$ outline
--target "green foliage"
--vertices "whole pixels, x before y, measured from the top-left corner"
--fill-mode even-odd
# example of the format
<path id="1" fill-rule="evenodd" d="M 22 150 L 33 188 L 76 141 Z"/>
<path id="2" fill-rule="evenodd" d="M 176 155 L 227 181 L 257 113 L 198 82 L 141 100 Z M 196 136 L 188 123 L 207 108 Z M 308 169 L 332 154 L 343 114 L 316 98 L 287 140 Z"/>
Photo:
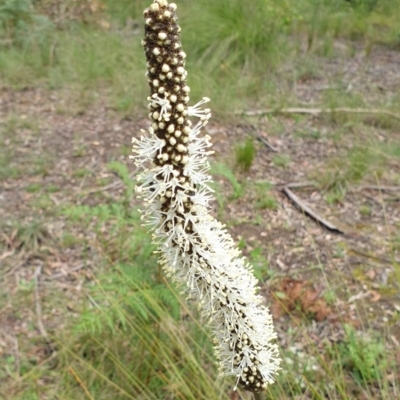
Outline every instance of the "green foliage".
<path id="1" fill-rule="evenodd" d="M 130 177 L 129 171 L 127 165 L 116 161 L 114 161 L 106 165 L 110 170 L 118 174 L 118 175 L 125 185 L 124 198 L 125 204 L 128 208 L 134 192 L 135 180 Z"/>
<path id="2" fill-rule="evenodd" d="M 262 209 L 276 209 L 278 208 L 278 204 L 277 200 L 274 197 L 266 195 L 264 197 L 259 199 L 256 204 L 256 207 Z"/>
<path id="3" fill-rule="evenodd" d="M 64 215 L 75 224 L 93 227 L 96 246 L 104 256 L 99 266 L 105 272 L 97 274 L 95 283 L 87 288 L 87 301 L 67 336 L 58 336 L 60 351 L 60 368 L 73 368 L 87 386 L 92 398 L 133 399 L 141 398 L 146 399 L 180 398 L 185 399 L 225 399 L 228 390 L 224 382 L 215 385 L 216 368 L 213 357 L 212 340 L 200 321 L 195 307 L 187 306 L 174 287 L 170 285 L 157 264 L 157 259 L 149 235 L 140 225 L 140 217 L 125 200 L 130 194 L 133 184 L 126 166 L 118 162 L 108 163 L 108 168 L 117 174 L 125 184 L 125 193 L 108 204 L 70 206 L 64 210 Z M 67 375 L 62 383 L 65 398 L 81 399 L 81 392 L 74 379 Z M 65 245 L 76 243 L 70 238 L 64 237 Z"/>
<path id="4" fill-rule="evenodd" d="M 229 181 L 232 186 L 233 190 L 233 194 L 231 198 L 236 199 L 240 198 L 243 194 L 244 189 L 243 187 L 236 178 L 236 177 L 230 168 L 224 164 L 220 163 L 216 163 L 212 165 L 211 170 L 211 174 L 215 175 L 219 175 L 225 178 Z"/>
<path id="5" fill-rule="evenodd" d="M 247 138 L 244 143 L 236 147 L 236 163 L 239 168 L 245 171 L 249 170 L 253 162 L 256 153 L 256 149 L 254 145 L 254 141 L 250 138 Z"/>
<path id="6" fill-rule="evenodd" d="M 41 220 L 33 219 L 33 220 L 22 224 L 18 224 L 16 234 L 17 243 L 19 248 L 28 251 L 37 250 L 40 246 L 51 238 L 50 234 L 47 228 Z"/>
<path id="7" fill-rule="evenodd" d="M 277 0 L 256 0 L 248 3 L 238 0 L 201 0 L 193 2 L 183 2 L 179 9 L 183 45 L 188 55 L 189 84 L 192 90 L 193 98 L 199 98 L 208 92 L 213 102 L 213 111 L 228 112 L 234 109 L 243 107 L 244 99 L 252 100 L 256 98 L 268 96 L 271 90 L 272 82 L 265 78 L 265 72 L 273 70 L 279 65 L 288 42 L 282 34 L 286 30 L 292 15 L 292 7 L 287 7 Z"/>
<path id="8" fill-rule="evenodd" d="M 344 341 L 338 344 L 338 351 L 342 368 L 350 370 L 355 380 L 360 384 L 365 385 L 374 381 L 380 381 L 387 371 L 388 367 L 387 355 L 384 344 L 378 337 L 375 337 L 367 339 L 359 336 L 352 326 L 346 325 L 345 328 L 346 335 Z"/>
<path id="9" fill-rule="evenodd" d="M 337 297 L 335 291 L 331 289 L 330 289 L 326 291 L 323 296 L 324 300 L 326 301 L 328 305 L 333 305 L 336 303 L 337 299 Z"/>
<path id="10" fill-rule="evenodd" d="M 99 32 L 95 27 L 75 25 L 68 30 L 54 32 L 51 37 L 44 40 L 29 35 L 30 41 L 24 45 L 24 52 L 14 46 L 0 52 L 0 74 L 5 84 L 21 87 L 42 82 L 52 89 L 62 88 L 68 86 L 76 97 L 71 93 L 71 105 L 67 104 L 68 108 L 73 110 L 79 107 L 83 110 L 95 100 L 94 91 L 105 86 L 109 87 L 108 98 L 111 106 L 126 111 L 131 111 L 133 107 L 139 105 L 144 107 L 147 93 L 147 85 L 143 75 L 145 68 L 145 61 L 139 39 L 134 41 L 123 39 L 117 33 Z"/>
<path id="11" fill-rule="evenodd" d="M 28 24 L 33 23 L 33 18 L 34 12 L 31 0 L 6 0 L 3 4 L 0 5 L 0 21 L 2 32 L 6 37 L 15 37 L 18 31 L 22 29 Z"/>
<path id="12" fill-rule="evenodd" d="M 149 6 L 149 2 L 146 0 L 134 0 L 136 1 L 128 0 L 121 0 L 117 1 L 111 0 L 103 0 L 102 3 L 105 4 L 107 13 L 110 17 L 112 19 L 118 22 L 123 26 L 126 26 L 128 18 L 137 22 L 142 19 L 144 9 Z"/>
<path id="13" fill-rule="evenodd" d="M 98 229 L 106 223 L 111 223 L 114 229 L 119 229 L 123 226 L 132 224 L 137 220 L 138 212 L 130 207 L 130 202 L 132 198 L 135 184 L 134 180 L 130 177 L 128 169 L 126 165 L 116 161 L 114 161 L 107 164 L 108 169 L 116 173 L 121 179 L 125 185 L 125 187 L 123 199 L 117 202 L 114 201 L 109 204 L 99 204 L 95 206 L 91 206 L 83 205 L 66 207 L 63 212 L 71 221 L 79 221 L 83 220 L 88 222 L 92 220 L 96 220 L 96 225 Z"/>
<path id="14" fill-rule="evenodd" d="M 106 276 L 99 278 L 99 282 L 104 282 L 99 286 L 93 287 L 90 293 L 91 306 L 84 311 L 79 322 L 75 327 L 77 331 L 95 334 L 107 331 L 115 332 L 116 325 L 123 329 L 128 329 L 128 318 L 134 318 L 144 324 L 159 322 L 160 316 L 157 312 L 157 307 L 162 307 L 164 311 L 176 321 L 180 315 L 180 305 L 176 294 L 163 282 L 158 282 L 155 257 L 150 256 L 155 247 L 142 242 L 136 244 L 135 265 L 118 265 L 114 267 L 114 271 L 108 272 Z M 142 240 L 147 239 L 142 236 Z"/>
<path id="15" fill-rule="evenodd" d="M 260 247 L 258 247 L 253 250 L 250 251 L 250 262 L 253 268 L 254 274 L 256 278 L 263 282 L 268 278 L 270 277 L 271 269 L 270 270 L 268 261 L 262 253 L 263 253 L 263 249 Z"/>
<path id="16" fill-rule="evenodd" d="M 370 144 L 370 146 L 360 147 L 356 147 L 349 149 L 345 155 L 331 159 L 321 173 L 320 171 L 313 174 L 313 178 L 317 181 L 321 189 L 325 190 L 327 194 L 326 196 L 329 203 L 333 203 L 340 202 L 346 194 L 347 187 L 351 184 L 356 184 L 360 182 L 367 176 L 380 177 L 384 170 L 386 162 L 393 156 L 391 152 L 395 151 L 396 145 L 390 151 L 383 146 Z"/>
<path id="17" fill-rule="evenodd" d="M 370 206 L 366 205 L 362 205 L 359 207 L 359 211 L 360 215 L 368 217 L 370 216 L 372 211 Z"/>
<path id="18" fill-rule="evenodd" d="M 5 0 L 0 6 L 0 39 L 3 38 L 6 44 L 21 44 L 25 43 L 33 37 L 30 36 L 38 34 L 42 37 L 46 30 L 50 28 L 51 24 L 47 18 L 36 13 L 34 9 L 32 0 Z"/>
<path id="19" fill-rule="evenodd" d="M 102 204 L 92 207 L 84 205 L 68 207 L 64 209 L 63 214 L 72 222 L 90 224 L 100 245 L 107 248 L 107 254 L 110 260 L 123 262 L 129 260 L 136 255 L 137 242 L 144 239 L 138 235 L 138 230 L 135 223 L 138 219 L 138 213 L 135 209 L 131 209 L 122 201 L 107 204 Z"/>
<path id="20" fill-rule="evenodd" d="M 84 221 L 88 222 L 94 218 L 100 226 L 106 222 L 126 223 L 133 222 L 136 215 L 136 211 L 128 212 L 120 202 L 109 204 L 100 204 L 92 207 L 87 205 L 74 206 L 70 207 L 66 207 L 63 213 L 66 216 L 72 221 Z"/>
<path id="21" fill-rule="evenodd" d="M 125 184 L 122 196 L 94 204 L 97 196 L 88 199 L 83 192 L 83 205 L 71 204 L 63 208 L 62 215 L 66 222 L 59 242 L 62 247 L 82 252 L 82 258 L 87 257 L 86 248 L 90 247 L 95 265 L 95 279 L 84 287 L 87 297 L 73 305 L 79 309 L 67 324 L 64 332 L 56 332 L 58 363 L 50 372 L 46 364 L 28 365 L 21 359 L 19 372 L 16 365 L 19 360 L 12 355 L 5 359 L 6 368 L 0 369 L 0 380 L 14 375 L 23 393 L 16 397 L 7 393 L 5 398 L 21 399 L 60 398 L 82 400 L 88 398 L 68 368 L 73 368 L 94 399 L 227 399 L 232 379 L 216 382 L 217 370 L 215 366 L 210 335 L 194 304 L 183 299 L 160 271 L 149 234 L 140 226 L 139 215 L 132 204 L 134 182 L 126 165 L 114 160 L 106 166 Z M 273 81 L 276 75 L 268 73 L 284 59 L 289 64 L 294 56 L 302 59 L 308 69 L 294 72 L 296 79 L 314 79 L 322 76 L 318 65 L 311 56 L 304 61 L 301 43 L 306 35 L 310 40 L 310 50 L 327 55 L 334 52 L 333 39 L 338 38 L 395 44 L 400 42 L 397 13 L 399 0 L 360 1 L 328 0 L 301 0 L 294 2 L 275 0 L 262 0 L 251 2 L 203 0 L 195 1 L 183 0 L 178 4 L 184 50 L 188 53 L 189 82 L 193 100 L 206 94 L 213 99 L 213 111 L 230 111 L 246 107 L 260 108 L 279 91 L 284 93 L 286 78 L 279 75 L 279 88 Z M 98 91 L 115 109 L 133 115 L 134 108 L 144 109 L 148 90 L 144 75 L 145 65 L 139 35 L 124 36 L 130 18 L 142 29 L 142 11 L 152 0 L 105 0 L 112 27 L 107 31 L 77 23 L 66 25 L 65 30 L 56 31 L 29 6 L 29 0 L 4 0 L 0 6 L 0 84 L 18 87 L 46 85 L 50 89 L 69 88 L 74 106 L 77 102 L 82 110 L 99 97 L 93 94 Z M 365 339 L 347 327 L 345 339 L 337 345 L 328 345 L 331 360 L 325 360 L 326 353 L 316 362 L 311 353 L 322 350 L 310 345 L 303 349 L 304 361 L 285 353 L 283 368 L 277 383 L 267 388 L 270 399 L 305 397 L 350 399 L 353 395 L 354 381 L 368 390 L 382 385 L 382 398 L 391 399 L 383 387 L 390 366 L 382 338 Z M 341 201 L 348 185 L 395 170 L 385 166 L 399 164 L 400 146 L 378 142 L 341 151 L 338 157 L 319 170 L 315 177 L 329 202 Z M 0 178 L 9 180 L 25 174 L 46 174 L 50 164 L 41 160 L 29 160 L 29 169 L 16 160 L 17 150 L 4 141 L 14 141 L 22 128 L 37 134 L 38 127 L 15 116 L 0 122 Z M 53 239 L 42 220 L 14 225 L 16 251 L 40 252 Z M 224 178 L 232 188 L 232 199 L 241 198 L 250 184 L 240 182 L 230 168 L 223 164 L 214 164 L 211 172 L 219 178 Z M 323 106 L 366 106 L 359 96 L 330 91 L 331 95 L 323 95 Z M 260 247 L 248 252 L 256 275 L 262 282 L 271 277 L 271 271 Z M 279 206 L 268 183 L 256 186 L 255 207 L 273 209 Z M 244 169 L 251 167 L 255 153 L 254 144 L 247 140 L 236 152 L 237 164 Z M 46 196 L 38 198 L 39 186 L 34 183 L 24 188 L 32 194 L 30 204 L 48 213 L 52 201 Z M 351 129 L 362 117 L 335 115 L 318 122 L 332 122 L 352 133 L 342 122 L 347 121 Z M 19 279 L 18 296 L 25 299 L 33 297 L 34 281 Z M 314 139 L 329 140 L 329 135 L 318 126 L 315 131 L 306 130 L 301 135 Z M 381 129 L 392 129 L 396 126 L 392 119 L 380 118 L 371 122 Z M 72 151 L 80 164 L 88 154 L 88 148 L 78 144 Z M 275 166 L 288 167 L 290 157 L 284 154 L 273 158 Z M 331 288 L 323 297 L 334 306 L 338 294 Z M 396 235 L 391 242 L 394 254 L 400 247 L 400 239 Z M 216 190 L 216 195 L 222 207 L 225 200 L 224 190 Z M 75 169 L 75 177 L 85 178 L 88 169 Z M 368 206 L 360 206 L 359 212 L 367 217 L 371 214 Z M 344 248 L 338 248 L 334 258 L 346 257 Z M 9 301 L 2 292 L 2 310 Z M 18 304 L 18 312 L 28 309 L 27 304 Z M 398 282 L 400 267 L 393 262 Z M 305 333 L 301 326 L 291 337 Z M 246 243 L 242 238 L 239 248 L 246 249 Z M 311 369 L 325 364 L 325 370 Z M 84 237 L 77 233 L 86 230 Z"/>
<path id="22" fill-rule="evenodd" d="M 372 42 L 377 41 L 396 44 L 400 39 L 395 10 L 400 6 L 400 0 L 381 0 L 372 11 L 368 13 L 344 0 L 332 1 L 303 0 L 293 3 L 277 0 L 257 0 L 248 4 L 238 0 L 201 0 L 196 2 L 184 1 L 179 4 L 179 21 L 182 27 L 183 46 L 188 55 L 189 82 L 193 100 L 198 99 L 206 94 L 213 100 L 213 111 L 220 113 L 240 109 L 250 101 L 267 102 L 272 96 L 275 102 L 276 83 L 265 74 L 280 65 L 282 59 L 286 62 L 293 57 L 293 50 L 301 44 L 297 39 L 307 35 L 312 43 L 324 38 L 328 52 L 336 36 L 363 37 Z M 64 30 L 56 30 L 47 19 L 36 12 L 30 0 L 6 0 L 5 5 L 14 11 L 3 11 L 3 36 L 18 36 L 18 46 L 9 46 L 0 53 L 0 76 L 4 84 L 16 87 L 36 86 L 39 82 L 53 89 L 67 87 L 79 94 L 73 104 L 82 103 L 83 109 L 97 97 L 81 94 L 107 87 L 107 98 L 111 106 L 122 112 L 131 114 L 133 110 L 144 109 L 146 95 L 148 90 L 146 81 L 143 77 L 145 62 L 140 42 L 136 35 L 143 28 L 142 11 L 149 3 L 143 0 L 133 1 L 128 0 L 114 1 L 106 0 L 106 18 L 110 20 L 111 28 L 107 31 L 100 31 L 97 25 L 67 24 Z M 128 24 L 135 25 L 133 30 L 126 29 Z"/>
<path id="23" fill-rule="evenodd" d="M 378 2 L 378 0 L 348 0 L 348 1 L 352 7 L 359 8 L 363 9 L 367 11 L 372 11 L 376 6 Z"/>
<path id="24" fill-rule="evenodd" d="M 89 389 L 94 398 L 99 398 L 106 393 L 108 398 L 119 399 L 132 398 L 154 399 L 167 398 L 225 399 L 226 387 L 222 381 L 219 386 L 214 386 L 215 370 L 212 355 L 212 341 L 200 322 L 194 318 L 195 311 L 184 306 L 179 295 L 164 279 L 160 280 L 156 266 L 156 258 L 148 255 L 152 248 L 146 241 L 146 235 L 142 235 L 137 247 L 136 256 L 129 265 L 114 265 L 111 270 L 97 279 L 97 284 L 91 288 L 88 294 L 88 306 L 73 327 L 73 334 L 63 345 L 62 357 L 64 365 L 71 365 L 80 371 L 80 375 L 85 382 L 90 382 Z M 76 386 L 74 381 L 66 379 L 63 385 L 66 394 Z"/>
<path id="25" fill-rule="evenodd" d="M 109 167 L 120 174 L 120 176 L 126 184 L 123 196 L 118 201 L 112 200 L 107 203 L 99 204 L 93 206 L 85 205 L 70 205 L 65 207 L 62 211 L 63 215 L 73 224 L 78 224 L 83 222 L 92 228 L 100 245 L 106 247 L 108 257 L 113 261 L 126 262 L 136 256 L 138 242 L 145 240 L 141 235 L 142 229 L 137 227 L 137 222 L 139 218 L 139 214 L 136 208 L 131 207 L 130 201 L 132 196 L 134 182 L 127 181 L 129 176 L 126 167 L 119 163 L 110 163 Z"/>
<path id="26" fill-rule="evenodd" d="M 400 0 L 337 0 L 333 1 L 329 0 L 304 0 L 297 2 L 297 6 L 301 11 L 303 17 L 297 27 L 306 32 L 308 36 L 308 44 L 309 50 L 318 47 L 318 42 L 322 37 L 325 41 L 337 38 L 348 38 L 352 40 L 358 40 L 362 39 L 368 42 L 374 42 L 399 43 L 400 38 L 398 27 L 395 22 L 394 13 L 397 13 L 400 6 Z"/>
<path id="27" fill-rule="evenodd" d="M 196 15 L 196 19 L 182 18 L 182 28 L 185 32 L 185 39 L 196 44 L 188 49 L 191 58 L 196 59 L 198 63 L 204 63 L 209 69 L 225 68 L 236 64 L 243 65 L 248 62 L 254 62 L 256 57 L 260 57 L 270 65 L 273 60 L 277 50 L 277 35 L 284 26 L 286 20 L 280 17 L 281 6 L 279 1 L 256 0 L 248 3 L 238 0 L 221 0 L 217 2 L 208 0 L 198 0 L 185 12 Z"/>
<path id="28" fill-rule="evenodd" d="M 9 153 L 4 152 L 0 150 L 0 181 L 6 180 L 9 179 L 14 179 L 21 175 L 21 172 L 17 165 L 12 165 L 12 158 L 13 152 Z"/>
<path id="29" fill-rule="evenodd" d="M 85 168 L 81 168 L 76 170 L 75 170 L 72 175 L 75 178 L 84 178 L 90 175 L 91 173 L 91 171 Z"/>
<path id="30" fill-rule="evenodd" d="M 260 209 L 277 209 L 278 205 L 278 204 L 277 200 L 273 196 L 269 194 L 271 188 L 271 184 L 267 182 L 262 182 L 264 183 L 257 183 L 256 186 L 256 207 Z"/>
<path id="31" fill-rule="evenodd" d="M 345 173 L 345 180 L 352 182 L 356 182 L 360 181 L 367 171 L 372 160 L 372 155 L 370 150 L 366 149 L 358 148 L 354 148 L 349 154 L 347 158 L 348 162 L 347 166 Z"/>
<path id="32" fill-rule="evenodd" d="M 278 154 L 280 155 L 275 155 L 272 160 L 275 166 L 285 168 L 289 165 L 290 161 L 290 156 L 286 154 Z"/>

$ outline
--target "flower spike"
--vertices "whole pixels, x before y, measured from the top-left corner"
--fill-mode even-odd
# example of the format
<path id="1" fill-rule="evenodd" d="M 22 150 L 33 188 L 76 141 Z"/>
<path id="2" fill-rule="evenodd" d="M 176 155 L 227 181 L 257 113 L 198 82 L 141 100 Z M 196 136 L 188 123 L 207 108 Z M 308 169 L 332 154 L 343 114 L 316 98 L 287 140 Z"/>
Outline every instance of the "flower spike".
<path id="1" fill-rule="evenodd" d="M 239 386 L 248 391 L 259 392 L 266 389 L 267 385 L 274 382 L 280 363 L 278 348 L 274 342 L 276 338 L 270 313 L 262 303 L 262 298 L 257 292 L 257 282 L 248 264 L 223 226 L 209 214 L 212 191 L 207 185 L 212 179 L 207 173 L 209 167 L 207 157 L 210 153 L 210 136 L 200 134 L 211 116 L 211 110 L 200 107 L 211 100 L 206 97 L 194 106 L 188 106 L 190 89 L 186 82 L 185 55 L 180 40 L 180 28 L 177 23 L 176 4 L 163 0 L 156 0 L 144 11 L 145 25 L 145 37 L 142 42 L 147 60 L 147 78 L 150 86 L 149 107 L 149 116 L 152 122 L 148 137 L 142 136 L 140 140 L 133 139 L 133 160 L 142 167 L 141 184 L 135 188 L 137 195 L 144 200 L 146 207 L 141 216 L 152 233 L 153 241 L 157 246 L 161 264 L 166 274 L 185 287 L 189 297 L 196 299 L 204 317 L 210 322 L 214 339 L 216 356 L 219 360 L 221 373 L 234 376 L 236 380 L 235 388 Z M 199 119 L 195 125 L 190 121 L 193 117 Z M 148 168 L 148 161 L 152 161 L 152 166 Z"/>

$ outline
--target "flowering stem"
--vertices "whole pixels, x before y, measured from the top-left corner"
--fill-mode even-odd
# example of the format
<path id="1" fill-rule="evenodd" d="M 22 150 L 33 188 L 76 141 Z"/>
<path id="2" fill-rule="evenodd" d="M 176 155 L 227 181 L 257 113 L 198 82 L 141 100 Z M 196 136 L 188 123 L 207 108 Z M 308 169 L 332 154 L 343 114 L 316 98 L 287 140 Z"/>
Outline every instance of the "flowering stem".
<path id="1" fill-rule="evenodd" d="M 263 299 L 257 293 L 257 282 L 250 267 L 223 226 L 209 214 L 212 189 L 208 185 L 212 178 L 207 174 L 210 136 L 200 134 L 212 114 L 210 109 L 200 107 L 209 101 L 207 97 L 194 106 L 188 106 L 190 89 L 186 82 L 185 55 L 180 40 L 180 28 L 177 23 L 176 5 L 165 0 L 154 0 L 153 4 L 144 11 L 145 23 L 145 37 L 142 42 L 147 60 L 147 77 L 150 88 L 149 105 L 149 117 L 152 123 L 147 135 L 133 141 L 134 162 L 144 170 L 139 178 L 142 183 L 136 187 L 136 192 L 144 201 L 146 207 L 142 212 L 142 218 L 153 234 L 153 242 L 157 245 L 163 270 L 177 282 L 185 287 L 189 297 L 196 299 L 202 314 L 211 323 L 216 352 L 222 374 L 235 376 L 237 384 L 249 391 L 260 392 L 273 382 L 280 363 L 277 346 L 272 342 L 276 337 L 268 309 L 262 305 Z M 195 125 L 192 121 L 193 117 L 199 119 Z"/>
<path id="2" fill-rule="evenodd" d="M 266 397 L 264 392 L 254 392 L 253 395 L 254 400 L 266 400 Z"/>

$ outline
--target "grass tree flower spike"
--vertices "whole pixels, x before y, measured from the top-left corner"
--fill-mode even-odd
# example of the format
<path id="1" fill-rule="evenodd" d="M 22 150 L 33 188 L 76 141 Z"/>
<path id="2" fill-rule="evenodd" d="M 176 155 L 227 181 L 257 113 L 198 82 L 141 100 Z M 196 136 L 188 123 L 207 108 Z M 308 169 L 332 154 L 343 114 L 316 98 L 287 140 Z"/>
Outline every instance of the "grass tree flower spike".
<path id="1" fill-rule="evenodd" d="M 147 77 L 151 92 L 148 98 L 149 117 L 152 123 L 148 133 L 139 140 L 133 139 L 133 158 L 136 164 L 142 167 L 141 184 L 135 188 L 146 205 L 141 217 L 153 232 L 153 241 L 157 245 L 161 263 L 166 274 L 185 287 L 190 297 L 196 299 L 203 314 L 211 324 L 215 345 L 215 351 L 223 374 L 236 376 L 236 385 L 253 392 L 260 392 L 273 382 L 280 363 L 277 345 L 273 343 L 276 336 L 268 309 L 262 305 L 262 298 L 256 292 L 256 280 L 249 266 L 222 225 L 209 215 L 209 203 L 212 198 L 212 191 L 208 185 L 212 178 L 207 174 L 210 136 L 200 134 L 211 115 L 210 109 L 201 107 L 210 100 L 206 97 L 194 106 L 188 106 L 190 89 L 186 82 L 185 55 L 180 42 L 180 28 L 177 23 L 176 5 L 165 0 L 156 0 L 144 11 L 145 25 L 145 37 L 142 42 L 147 60 Z M 197 123 L 192 123 L 192 118 L 197 119 Z"/>

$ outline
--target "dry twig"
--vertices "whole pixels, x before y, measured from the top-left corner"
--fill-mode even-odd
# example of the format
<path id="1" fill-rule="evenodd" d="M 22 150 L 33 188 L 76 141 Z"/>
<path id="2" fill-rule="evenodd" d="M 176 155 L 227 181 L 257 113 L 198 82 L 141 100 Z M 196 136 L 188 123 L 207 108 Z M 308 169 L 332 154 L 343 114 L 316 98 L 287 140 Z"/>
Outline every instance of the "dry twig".
<path id="1" fill-rule="evenodd" d="M 271 151 L 276 152 L 278 153 L 279 151 L 278 149 L 268 142 L 265 138 L 259 136 L 255 137 L 260 141 L 271 150 Z"/>
<path id="2" fill-rule="evenodd" d="M 115 181 L 111 183 L 108 185 L 98 188 L 98 187 L 88 190 L 85 194 L 87 195 L 99 192 L 102 192 L 110 190 L 118 190 L 124 187 L 125 183 L 124 182 L 120 180 L 121 181 Z M 129 176 L 131 180 L 134 180 L 135 174 L 136 176 L 138 172 L 138 168 L 137 167 Z"/>
<path id="3" fill-rule="evenodd" d="M 16 260 L 14 257 L 14 266 L 5 272 L 5 276 L 7 277 L 12 275 L 13 274 L 24 264 L 26 260 L 30 255 L 32 253 L 28 252 L 23 251 L 25 250 L 20 250 L 22 251 L 17 255 Z"/>
<path id="4" fill-rule="evenodd" d="M 83 390 L 85 394 L 90 400 L 94 400 L 89 391 L 84 383 L 80 378 L 72 366 L 69 366 L 68 369 L 69 373 L 70 372 L 81 387 Z"/>
<path id="5" fill-rule="evenodd" d="M 305 181 L 303 182 L 297 182 L 291 183 L 284 185 L 286 187 L 291 189 L 294 188 L 301 188 L 310 187 L 314 187 L 316 186 L 315 183 L 309 181 Z"/>
<path id="6" fill-rule="evenodd" d="M 42 269 L 42 266 L 38 266 L 40 267 L 37 267 L 34 275 L 35 282 L 34 293 L 35 304 L 37 319 L 38 328 L 40 333 L 44 338 L 51 352 L 54 352 L 55 350 L 54 346 L 52 345 L 47 332 L 44 326 L 42 319 L 42 308 L 40 299 L 39 288 L 39 282 Z"/>
<path id="7" fill-rule="evenodd" d="M 371 185 L 362 185 L 357 187 L 356 187 L 352 190 L 356 191 L 369 190 L 374 190 L 390 192 L 400 192 L 400 186 L 391 186 Z"/>
<path id="8" fill-rule="evenodd" d="M 333 232 L 337 233 L 344 234 L 344 232 L 312 210 L 312 209 L 302 202 L 300 198 L 294 194 L 292 190 L 288 186 L 284 186 L 282 190 L 291 201 L 302 211 L 316 221 L 323 225 L 328 229 Z"/>
<path id="9" fill-rule="evenodd" d="M 400 186 L 368 185 L 361 185 L 359 186 L 349 186 L 346 190 L 350 192 L 359 192 L 365 190 L 376 190 L 384 192 L 400 192 Z M 313 187 L 317 188 L 318 186 L 315 182 L 309 181 L 306 181 L 302 182 L 296 182 L 285 184 L 284 183 L 284 187 L 291 188 L 300 188 Z M 281 185 L 280 183 L 279 185 L 275 185 L 277 186 Z"/>
<path id="10" fill-rule="evenodd" d="M 115 181 L 110 184 L 103 187 L 98 188 L 94 188 L 87 191 L 86 194 L 91 194 L 99 192 L 106 191 L 113 189 L 115 189 L 116 190 L 124 187 L 124 183 L 121 181 Z"/>
<path id="11" fill-rule="evenodd" d="M 78 271 L 86 266 L 84 265 L 86 264 L 82 263 L 77 266 L 68 270 L 68 271 L 58 273 L 50 276 L 50 279 L 59 279 L 59 278 L 67 276 L 70 273 Z"/>
<path id="12" fill-rule="evenodd" d="M 235 112 L 235 114 L 250 116 L 260 116 L 270 114 L 306 114 L 317 115 L 325 113 L 325 114 L 344 113 L 369 114 L 373 114 L 384 115 L 400 120 L 400 115 L 397 114 L 388 110 L 378 109 L 351 108 L 343 107 L 332 108 L 328 109 L 318 108 L 305 108 L 297 107 L 289 108 L 279 108 L 275 109 L 273 108 L 261 110 L 243 111 Z"/>
<path id="13" fill-rule="evenodd" d="M 395 263 L 400 264 L 400 260 L 394 259 L 394 258 L 391 260 L 386 258 L 380 257 L 370 254 L 367 253 L 353 247 L 352 247 L 348 250 L 348 254 L 352 255 L 359 256 L 387 264 L 392 266 L 394 262 Z"/>

